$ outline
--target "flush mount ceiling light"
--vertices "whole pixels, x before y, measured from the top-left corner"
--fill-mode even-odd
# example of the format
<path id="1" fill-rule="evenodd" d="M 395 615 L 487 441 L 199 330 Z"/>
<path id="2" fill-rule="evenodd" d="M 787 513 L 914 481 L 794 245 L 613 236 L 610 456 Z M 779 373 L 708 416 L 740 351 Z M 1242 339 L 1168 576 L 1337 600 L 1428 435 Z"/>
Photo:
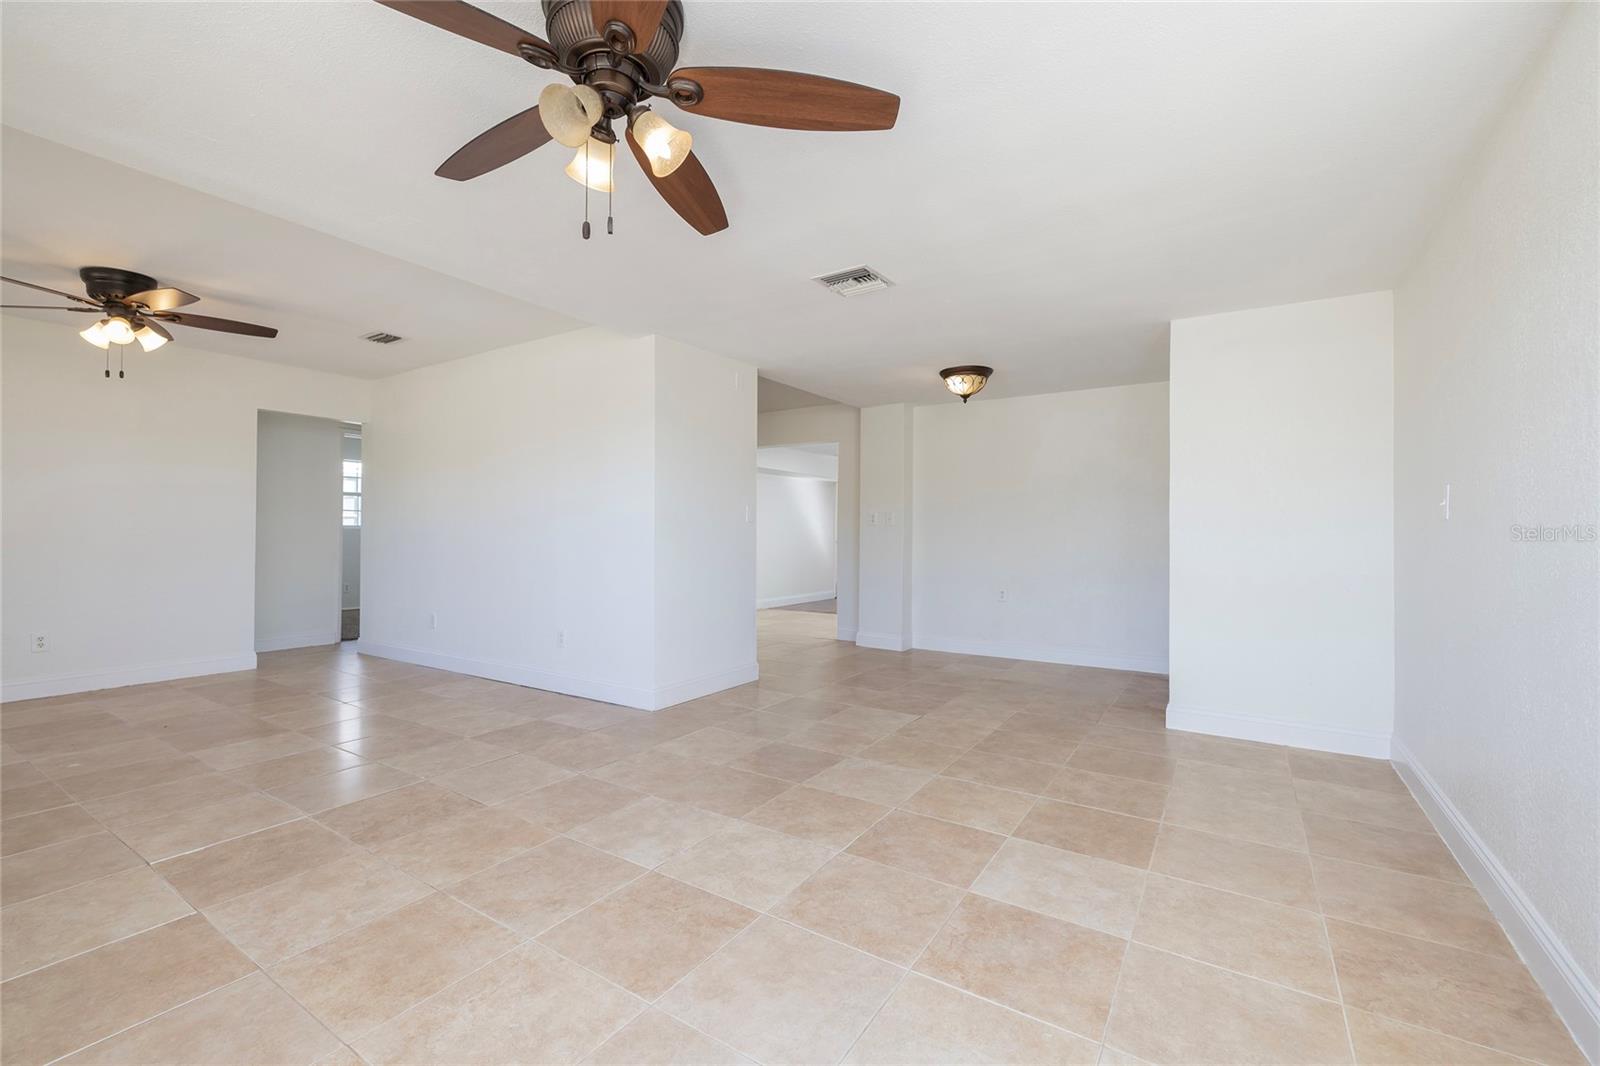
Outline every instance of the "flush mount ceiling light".
<path id="1" fill-rule="evenodd" d="M 940 370 L 940 376 L 949 392 L 961 398 L 963 405 L 974 395 L 983 390 L 993 373 L 993 369 L 987 366 L 965 365 Z"/>
<path id="2" fill-rule="evenodd" d="M 685 21 L 683 0 L 546 0 L 542 2 L 548 41 L 460 0 L 378 0 L 386 6 L 448 32 L 520 58 L 538 68 L 567 76 L 574 85 L 556 84 L 541 90 L 538 106 L 522 111 L 469 141 L 435 171 L 438 176 L 465 182 L 517 160 L 553 139 L 571 148 L 591 147 L 588 165 L 573 163 L 587 188 L 597 189 L 592 138 L 611 146 L 624 140 L 648 180 L 675 212 L 704 236 L 728 228 L 727 215 L 715 186 L 691 148 L 691 137 L 645 107 L 652 97 L 662 98 L 693 115 L 776 128 L 819 131 L 888 130 L 896 124 L 900 100 L 896 95 L 866 86 L 810 74 L 741 66 L 677 68 Z"/>
<path id="3" fill-rule="evenodd" d="M 269 339 L 277 335 L 276 329 L 243 322 L 175 311 L 200 299 L 178 288 L 158 287 L 155 279 L 145 274 L 115 268 L 91 266 L 80 268 L 79 275 L 85 286 L 86 297 L 2 276 L 1 281 L 47 293 L 84 305 L 63 307 L 40 305 L 0 305 L 4 308 L 32 309 L 101 314 L 95 323 L 78 333 L 85 341 L 108 353 L 105 374 L 109 379 L 109 350 L 113 344 L 120 350 L 136 340 L 144 352 L 152 352 L 174 339 L 164 323 Z M 117 376 L 125 376 L 120 368 Z"/>

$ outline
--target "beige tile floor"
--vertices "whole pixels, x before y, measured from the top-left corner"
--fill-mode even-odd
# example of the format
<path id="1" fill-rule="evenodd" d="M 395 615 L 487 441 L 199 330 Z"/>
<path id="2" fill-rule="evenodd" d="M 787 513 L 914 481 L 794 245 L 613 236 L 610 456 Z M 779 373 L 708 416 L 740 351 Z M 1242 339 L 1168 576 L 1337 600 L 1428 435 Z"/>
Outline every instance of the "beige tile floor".
<path id="1" fill-rule="evenodd" d="M 832 616 L 775 610 L 759 615 L 762 682 L 650 715 L 324 648 L 264 655 L 257 671 L 7 705 L 4 711 L 0 851 L 0 1057 L 7 1063 L 703 1062 L 1438 1063 L 1580 1062 L 1578 1052 L 1489 913 L 1388 764 L 1165 731 L 1163 678 L 932 653 L 867 651 L 831 640 Z"/>

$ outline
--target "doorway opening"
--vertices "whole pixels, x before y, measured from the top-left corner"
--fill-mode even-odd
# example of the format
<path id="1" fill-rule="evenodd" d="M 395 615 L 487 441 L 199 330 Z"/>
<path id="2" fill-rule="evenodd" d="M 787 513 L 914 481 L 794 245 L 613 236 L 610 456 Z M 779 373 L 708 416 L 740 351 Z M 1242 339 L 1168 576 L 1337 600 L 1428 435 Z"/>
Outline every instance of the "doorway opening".
<path id="1" fill-rule="evenodd" d="M 837 613 L 838 551 L 838 443 L 819 443 L 757 448 L 757 609 L 804 612 L 832 616 Z"/>
<path id="2" fill-rule="evenodd" d="M 346 423 L 343 430 L 341 457 L 342 482 L 341 641 L 356 641 L 360 635 L 360 576 L 361 536 L 363 519 L 362 500 L 362 434 L 360 424 Z"/>
<path id="3" fill-rule="evenodd" d="M 359 632 L 359 562 L 362 516 L 360 426 L 354 423 L 260 410 L 257 423 L 255 646 L 257 653 L 336 644 Z"/>

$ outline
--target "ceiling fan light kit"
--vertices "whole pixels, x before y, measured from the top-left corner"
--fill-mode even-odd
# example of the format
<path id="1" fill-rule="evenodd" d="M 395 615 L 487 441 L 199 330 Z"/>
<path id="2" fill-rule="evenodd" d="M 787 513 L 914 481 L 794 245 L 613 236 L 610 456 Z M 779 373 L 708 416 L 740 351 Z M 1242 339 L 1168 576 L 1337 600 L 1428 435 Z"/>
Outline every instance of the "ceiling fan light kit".
<path id="1" fill-rule="evenodd" d="M 608 193 L 613 192 L 613 155 L 614 145 L 590 137 L 578 150 L 564 171 L 568 177 L 594 191 Z"/>
<path id="2" fill-rule="evenodd" d="M 592 127 L 603 117 L 604 106 L 598 92 L 586 85 L 565 86 L 558 83 L 550 83 L 540 92 L 538 109 L 540 118 L 552 138 L 562 145 L 575 148 L 580 147 L 590 138 Z"/>
<path id="3" fill-rule="evenodd" d="M 173 287 L 160 287 L 154 278 L 138 272 L 99 266 L 85 266 L 78 271 L 87 295 L 83 296 L 7 277 L 0 277 L 0 282 L 18 285 L 75 302 L 76 306 L 0 305 L 4 307 L 99 314 L 103 316 L 78 334 L 88 343 L 108 353 L 104 376 L 110 378 L 110 347 L 117 346 L 120 352 L 135 341 L 145 353 L 153 352 L 174 339 L 164 323 L 269 339 L 277 336 L 277 329 L 233 320 L 196 315 L 175 310 L 199 301 L 199 297 Z M 126 376 L 119 367 L 118 378 Z"/>
<path id="4" fill-rule="evenodd" d="M 949 391 L 960 398 L 963 404 L 983 389 L 994 372 L 991 367 L 976 365 L 966 365 L 943 369 L 938 373 Z"/>
<path id="5" fill-rule="evenodd" d="M 386 6 L 443 30 L 521 58 L 536 67 L 566 75 L 575 85 L 552 84 L 541 91 L 539 105 L 502 122 L 465 144 L 437 169 L 438 176 L 467 181 L 523 157 L 550 140 L 588 152 L 587 162 L 573 161 L 565 171 L 592 190 L 611 191 L 613 154 L 606 152 L 605 189 L 597 183 L 595 142 L 611 147 L 619 140 L 613 123 L 625 122 L 623 135 L 646 177 L 672 209 L 701 234 L 710 235 L 728 227 L 727 216 L 714 184 L 692 152 L 693 137 L 644 106 L 653 97 L 665 99 L 694 115 L 778 128 L 821 131 L 886 130 L 895 126 L 899 96 L 862 85 L 814 75 L 770 69 L 739 67 L 676 68 L 685 26 L 682 0 L 542 0 L 549 42 L 461 0 L 377 0 Z"/>
<path id="6" fill-rule="evenodd" d="M 634 113 L 630 130 L 638 141 L 650 164 L 651 173 L 658 178 L 666 178 L 676 171 L 688 157 L 692 149 L 692 136 L 687 132 L 679 129 L 647 108 L 639 108 Z"/>

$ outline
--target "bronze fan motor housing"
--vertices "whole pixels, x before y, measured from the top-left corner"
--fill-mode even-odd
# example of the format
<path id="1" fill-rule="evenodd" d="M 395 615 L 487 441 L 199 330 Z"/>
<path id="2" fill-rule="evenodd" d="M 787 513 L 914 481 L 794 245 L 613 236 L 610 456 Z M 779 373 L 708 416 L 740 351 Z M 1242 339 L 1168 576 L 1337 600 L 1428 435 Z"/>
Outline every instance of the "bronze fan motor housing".
<path id="1" fill-rule="evenodd" d="M 88 297 L 103 304 L 124 306 L 127 296 L 156 289 L 158 284 L 155 278 L 138 272 L 102 266 L 84 266 L 78 271 Z"/>
<path id="2" fill-rule="evenodd" d="M 631 27 L 621 20 L 612 20 L 598 29 L 589 0 L 542 0 L 551 49 L 545 50 L 531 44 L 523 46 L 524 58 L 543 69 L 555 69 L 598 91 L 604 103 L 606 119 L 622 119 L 633 107 L 654 95 L 668 95 L 668 78 L 677 61 L 685 24 L 681 0 L 668 0 L 658 26 L 647 43 L 638 41 Z M 698 97 L 697 87 L 679 86 L 683 98 Z M 603 126 L 595 134 L 604 140 L 611 131 Z"/>
<path id="3" fill-rule="evenodd" d="M 599 116 L 589 135 L 609 144 L 624 140 L 649 182 L 673 210 L 704 236 L 724 230 L 729 222 L 714 184 L 684 138 L 682 154 L 656 172 L 633 131 L 650 97 L 664 98 L 693 116 L 776 128 L 821 131 L 891 130 L 897 120 L 900 97 L 876 88 L 812 74 L 755 67 L 676 67 L 685 27 L 682 0 L 541 0 L 549 41 L 461 0 L 377 0 L 381 4 L 437 28 L 522 59 L 541 69 L 559 72 L 600 96 Z M 436 175 L 456 181 L 472 180 L 521 158 L 553 139 L 536 106 L 515 114 L 468 141 L 435 170 Z M 651 115 L 649 124 L 661 133 L 661 115 Z M 665 158 L 659 144 L 652 149 L 658 164 Z M 628 123 L 621 132 L 612 128 L 618 120 Z"/>

